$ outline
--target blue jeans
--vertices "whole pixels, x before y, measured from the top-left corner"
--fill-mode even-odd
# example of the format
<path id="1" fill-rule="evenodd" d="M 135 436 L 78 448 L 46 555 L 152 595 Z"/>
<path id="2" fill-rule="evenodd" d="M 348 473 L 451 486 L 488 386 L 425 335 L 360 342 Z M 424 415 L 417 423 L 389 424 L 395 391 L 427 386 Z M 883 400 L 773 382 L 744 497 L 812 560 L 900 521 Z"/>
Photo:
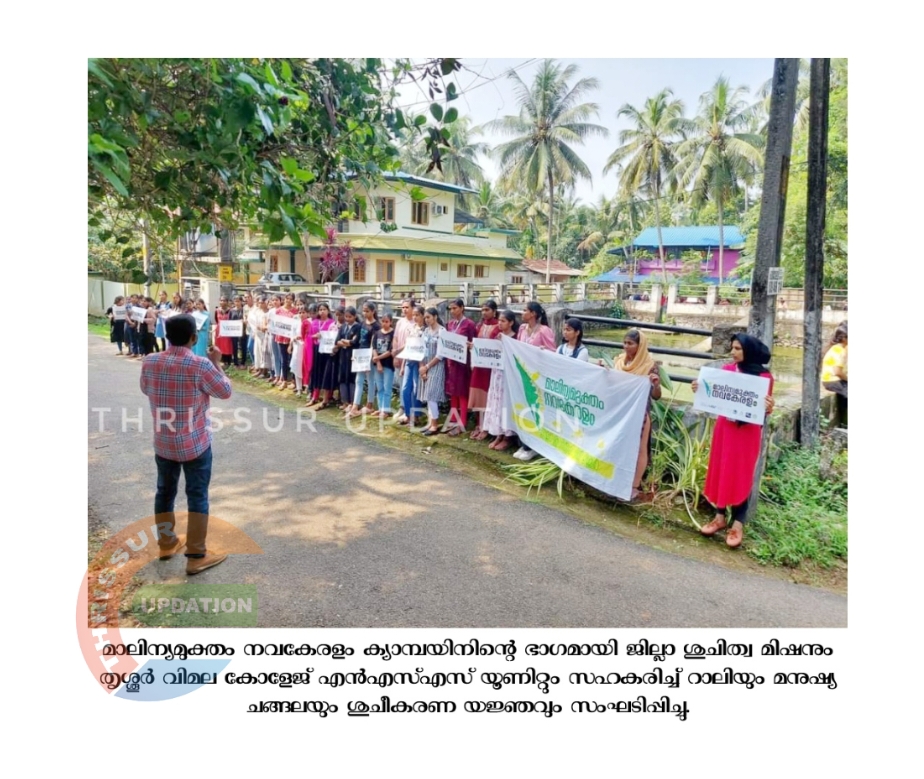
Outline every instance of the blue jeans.
<path id="1" fill-rule="evenodd" d="M 419 362 L 413 361 L 406 361 L 405 363 L 401 395 L 403 412 L 409 417 L 418 416 L 422 414 L 424 409 L 419 403 L 416 398 L 419 381 Z"/>
<path id="2" fill-rule="evenodd" d="M 371 372 L 367 371 L 355 373 L 355 389 L 353 402 L 356 407 L 361 407 L 363 395 L 368 382 L 368 402 L 371 404 L 375 395 L 373 382 Z"/>
<path id="3" fill-rule="evenodd" d="M 376 394 L 378 399 L 378 410 L 385 411 L 391 412 L 391 404 L 392 390 L 394 378 L 394 369 L 385 367 L 380 373 L 377 368 L 372 371 L 372 376 Z"/>
<path id="4" fill-rule="evenodd" d="M 254 352 L 254 337 L 252 333 L 247 336 L 247 354 L 250 357 L 251 365 L 255 365 Z"/>
<path id="5" fill-rule="evenodd" d="M 154 509 L 158 524 L 166 523 L 170 526 L 166 534 L 167 538 L 161 538 L 161 546 L 171 546 L 175 519 L 174 508 L 181 470 L 185 477 L 185 487 L 189 517 L 186 555 L 205 554 L 205 546 L 209 509 L 208 492 L 211 474 L 212 460 L 212 451 L 210 446 L 203 454 L 193 460 L 182 462 L 172 461 L 155 454 L 155 460 L 157 468 L 157 482 Z"/>

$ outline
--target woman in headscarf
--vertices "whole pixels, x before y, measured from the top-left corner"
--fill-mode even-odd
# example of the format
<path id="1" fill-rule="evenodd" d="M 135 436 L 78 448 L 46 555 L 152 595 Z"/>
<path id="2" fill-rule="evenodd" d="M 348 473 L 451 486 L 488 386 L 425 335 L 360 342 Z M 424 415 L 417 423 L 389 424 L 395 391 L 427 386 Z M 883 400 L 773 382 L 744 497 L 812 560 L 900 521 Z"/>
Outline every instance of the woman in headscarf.
<path id="1" fill-rule="evenodd" d="M 837 327 L 833 335 L 830 347 L 825 355 L 822 365 L 821 381 L 825 389 L 836 394 L 836 400 L 835 426 L 846 426 L 847 420 L 848 384 L 848 321 L 843 321 Z"/>
<path id="2" fill-rule="evenodd" d="M 614 363 L 614 369 L 626 372 L 641 377 L 647 377 L 651 384 L 648 406 L 642 428 L 639 453 L 633 484 L 632 498 L 636 498 L 642 477 L 650 461 L 650 436 L 651 430 L 650 399 L 660 399 L 661 395 L 660 379 L 658 365 L 649 353 L 647 338 L 643 332 L 633 329 L 626 333 L 623 343 L 623 352 Z"/>
<path id="3" fill-rule="evenodd" d="M 700 529 L 703 535 L 710 536 L 727 527 L 727 511 L 731 510 L 733 522 L 726 535 L 727 546 L 734 548 L 740 546 L 743 538 L 743 526 L 747 519 L 748 504 L 761 446 L 762 429 L 760 425 L 732 420 L 719 415 L 714 429 L 705 486 L 703 495 L 717 508 L 715 518 Z M 765 377 L 771 381 L 765 403 L 766 414 L 770 414 L 775 406 L 772 396 L 773 378 L 766 366 L 771 356 L 768 347 L 758 339 L 740 332 L 732 339 L 731 350 L 732 362 L 723 366 L 723 370 Z M 699 382 L 693 381 L 692 387 L 695 394 Z"/>

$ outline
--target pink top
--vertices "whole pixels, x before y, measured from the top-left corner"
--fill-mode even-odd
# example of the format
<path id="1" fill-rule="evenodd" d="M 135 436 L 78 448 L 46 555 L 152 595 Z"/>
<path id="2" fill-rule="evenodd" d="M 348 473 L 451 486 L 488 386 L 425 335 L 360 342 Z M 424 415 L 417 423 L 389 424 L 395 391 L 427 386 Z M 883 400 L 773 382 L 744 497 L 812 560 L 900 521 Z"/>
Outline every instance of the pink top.
<path id="1" fill-rule="evenodd" d="M 537 329 L 530 334 L 528 325 L 524 323 L 520 325 L 517 335 L 517 340 L 524 342 L 528 344 L 553 351 L 555 350 L 555 337 L 551 328 L 545 325 L 539 325 Z"/>

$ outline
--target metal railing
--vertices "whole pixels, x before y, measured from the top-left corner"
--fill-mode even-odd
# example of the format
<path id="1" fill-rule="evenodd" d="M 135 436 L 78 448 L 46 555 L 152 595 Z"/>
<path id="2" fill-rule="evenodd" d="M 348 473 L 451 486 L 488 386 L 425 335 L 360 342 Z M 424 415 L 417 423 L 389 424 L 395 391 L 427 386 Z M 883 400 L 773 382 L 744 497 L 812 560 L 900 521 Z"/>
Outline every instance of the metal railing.
<path id="1" fill-rule="evenodd" d="M 567 312 L 566 316 L 577 318 L 583 322 L 588 322 L 606 324 L 616 329 L 642 329 L 702 336 L 711 337 L 713 333 L 709 330 L 673 325 L 651 323 L 642 321 L 583 315 L 578 312 Z M 654 354 L 662 354 L 708 361 L 721 359 L 712 353 L 664 347 L 649 346 L 648 351 Z M 624 348 L 622 343 L 603 339 L 583 338 L 582 343 L 589 346 L 597 346 L 620 350 Z M 668 374 L 671 381 L 683 383 L 692 383 L 695 377 L 672 374 Z"/>

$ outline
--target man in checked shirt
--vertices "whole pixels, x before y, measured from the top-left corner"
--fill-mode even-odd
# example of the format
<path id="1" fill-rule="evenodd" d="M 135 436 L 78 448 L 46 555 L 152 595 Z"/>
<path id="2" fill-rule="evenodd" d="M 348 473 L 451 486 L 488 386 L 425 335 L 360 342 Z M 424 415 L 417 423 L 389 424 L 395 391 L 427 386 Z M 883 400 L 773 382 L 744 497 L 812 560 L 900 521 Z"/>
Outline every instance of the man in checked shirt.
<path id="1" fill-rule="evenodd" d="M 186 549 L 186 575 L 197 574 L 224 561 L 227 554 L 208 554 L 206 544 L 209 508 L 208 493 L 212 467 L 211 427 L 208 415 L 211 397 L 226 399 L 231 396 L 231 383 L 219 366 L 221 352 L 213 347 L 208 350 L 208 359 L 195 355 L 191 350 L 197 339 L 196 321 L 189 315 L 177 315 L 166 320 L 167 351 L 149 355 L 143 363 L 140 381 L 141 390 L 148 397 L 154 421 L 154 443 L 157 478 L 155 509 L 158 524 L 169 523 L 169 530 L 161 533 L 158 543 L 163 561 Z M 174 508 L 181 469 L 184 473 L 188 510 L 188 538 L 174 532 L 175 521 Z"/>

